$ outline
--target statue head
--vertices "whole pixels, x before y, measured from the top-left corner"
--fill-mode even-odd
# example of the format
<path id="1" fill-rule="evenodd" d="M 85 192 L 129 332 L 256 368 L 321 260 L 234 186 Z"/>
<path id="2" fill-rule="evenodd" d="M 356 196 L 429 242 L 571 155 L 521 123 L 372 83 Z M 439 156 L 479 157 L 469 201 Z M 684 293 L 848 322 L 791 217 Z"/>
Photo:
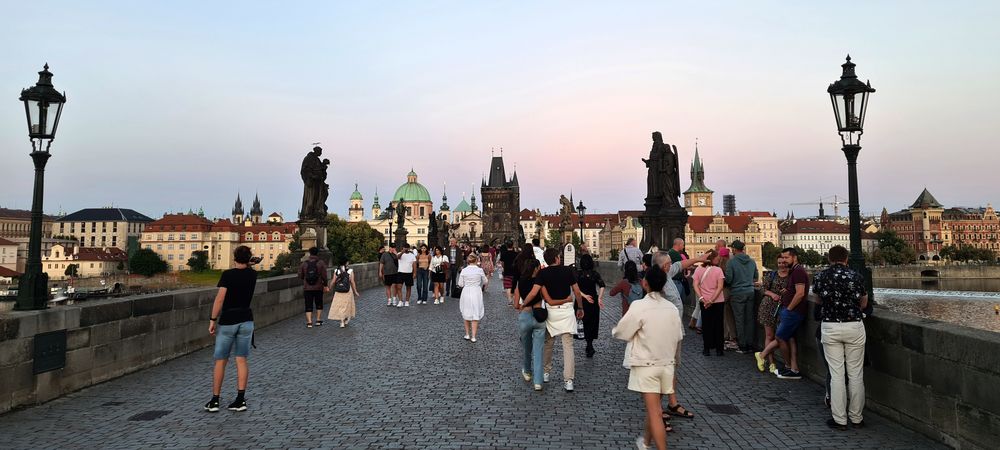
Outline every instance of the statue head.
<path id="1" fill-rule="evenodd" d="M 312 150 L 315 155 L 318 156 L 322 154 L 322 148 L 318 146 L 314 146 Z"/>
<path id="2" fill-rule="evenodd" d="M 662 134 L 658 131 L 656 131 L 652 133 L 652 138 L 655 144 L 662 144 L 663 142 Z"/>

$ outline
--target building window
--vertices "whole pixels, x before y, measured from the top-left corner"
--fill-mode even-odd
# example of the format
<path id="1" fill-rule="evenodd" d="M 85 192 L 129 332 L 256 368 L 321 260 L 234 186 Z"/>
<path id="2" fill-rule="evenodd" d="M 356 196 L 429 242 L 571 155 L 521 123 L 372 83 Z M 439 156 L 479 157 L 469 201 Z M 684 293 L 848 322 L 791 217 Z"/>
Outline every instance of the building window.
<path id="1" fill-rule="evenodd" d="M 267 236 L 266 232 L 260 232 L 259 235 L 259 240 L 261 241 L 265 241 L 267 240 Z"/>
<path id="2" fill-rule="evenodd" d="M 272 240 L 277 241 L 281 240 L 281 236 L 279 232 L 273 232 L 272 235 Z"/>
<path id="3" fill-rule="evenodd" d="M 253 233 L 251 232 L 247 232 L 245 235 L 245 239 L 248 241 L 252 241 L 253 239 Z"/>

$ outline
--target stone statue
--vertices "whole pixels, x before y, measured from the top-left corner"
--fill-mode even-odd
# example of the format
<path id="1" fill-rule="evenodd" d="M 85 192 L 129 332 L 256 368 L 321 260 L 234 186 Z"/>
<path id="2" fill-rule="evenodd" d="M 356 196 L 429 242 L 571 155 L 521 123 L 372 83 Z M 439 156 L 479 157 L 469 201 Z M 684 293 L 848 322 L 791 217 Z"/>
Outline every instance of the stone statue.
<path id="1" fill-rule="evenodd" d="M 652 132 L 653 145 L 650 151 L 649 159 L 642 159 L 648 169 L 647 182 L 647 199 L 649 203 L 670 207 L 679 207 L 680 186 L 679 177 L 677 148 L 663 142 L 661 132 Z"/>
<path id="2" fill-rule="evenodd" d="M 574 207 L 570 201 L 565 195 L 561 195 L 559 201 L 561 206 L 560 209 L 560 229 L 572 228 L 571 220 L 571 216 L 574 210 Z"/>
<path id="3" fill-rule="evenodd" d="M 326 218 L 326 210 L 325 200 L 328 195 L 328 184 L 326 184 L 327 171 L 329 166 L 329 160 L 321 160 L 322 148 L 317 145 L 303 160 L 300 170 L 300 174 L 304 184 L 304 189 L 300 219 L 318 219 L 322 220 Z"/>
<path id="4" fill-rule="evenodd" d="M 428 229 L 427 242 L 429 247 L 431 247 L 429 253 L 433 256 L 433 248 L 436 244 L 438 239 L 438 232 L 437 219 L 435 214 L 433 211 L 429 214 L 428 223 Z"/>
<path id="5" fill-rule="evenodd" d="M 403 206 L 403 201 L 402 197 L 398 203 L 397 201 L 396 210 L 396 214 L 397 216 L 396 221 L 398 229 L 404 229 L 405 213 L 406 213 L 405 206 Z"/>

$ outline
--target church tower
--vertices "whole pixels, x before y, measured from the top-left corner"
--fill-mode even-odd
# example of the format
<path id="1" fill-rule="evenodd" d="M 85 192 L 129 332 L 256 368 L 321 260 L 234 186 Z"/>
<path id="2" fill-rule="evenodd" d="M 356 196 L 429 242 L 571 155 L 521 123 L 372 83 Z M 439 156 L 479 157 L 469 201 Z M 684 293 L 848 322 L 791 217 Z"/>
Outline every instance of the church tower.
<path id="1" fill-rule="evenodd" d="M 359 192 L 357 184 L 355 184 L 355 189 L 350 198 L 349 215 L 348 222 L 359 222 L 364 220 L 363 201 L 362 194 Z"/>
<path id="2" fill-rule="evenodd" d="M 487 244 L 502 244 L 507 241 L 515 242 L 520 238 L 520 205 L 519 186 L 516 171 L 516 166 L 511 179 L 506 177 L 504 162 L 501 149 L 501 156 L 492 156 L 489 176 L 481 186 L 482 210 L 482 241 Z M 475 206 L 474 193 L 472 200 Z"/>
<path id="3" fill-rule="evenodd" d="M 260 224 L 263 215 L 263 211 L 260 204 L 259 198 L 257 194 L 255 194 L 255 198 L 250 211 L 251 221 L 254 225 Z"/>
<path id="4" fill-rule="evenodd" d="M 684 196 L 685 208 L 691 216 L 712 216 L 714 212 L 712 201 L 714 191 L 706 187 L 704 183 L 704 168 L 702 164 L 696 142 L 696 153 L 691 168 L 691 186 L 683 194 Z"/>
<path id="5" fill-rule="evenodd" d="M 244 210 L 241 199 L 238 193 L 234 206 L 232 210 L 232 219 L 234 224 L 242 224 L 245 215 Z"/>
<path id="6" fill-rule="evenodd" d="M 451 213 L 450 208 L 447 202 L 446 185 L 445 185 L 442 198 L 442 203 L 439 209 L 440 213 L 439 213 L 442 220 L 442 224 L 439 224 L 439 228 L 443 224 L 451 224 Z"/>
<path id="7" fill-rule="evenodd" d="M 377 220 L 381 214 L 381 207 L 379 203 L 379 198 L 378 193 L 376 188 L 373 201 L 372 210 L 372 220 Z"/>

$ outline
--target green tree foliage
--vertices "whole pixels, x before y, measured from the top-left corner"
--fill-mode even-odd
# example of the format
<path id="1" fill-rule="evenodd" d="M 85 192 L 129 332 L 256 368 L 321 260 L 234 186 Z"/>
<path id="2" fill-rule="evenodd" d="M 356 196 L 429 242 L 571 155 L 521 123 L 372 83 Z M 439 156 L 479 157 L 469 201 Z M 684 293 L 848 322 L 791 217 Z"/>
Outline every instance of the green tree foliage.
<path id="1" fill-rule="evenodd" d="M 998 259 L 993 252 L 989 250 L 966 245 L 959 246 L 951 245 L 943 248 L 940 252 L 940 257 L 954 261 L 975 262 L 994 262 Z"/>
<path id="2" fill-rule="evenodd" d="M 812 249 L 808 250 L 803 249 L 797 246 L 795 248 L 798 253 L 798 260 L 800 264 L 811 267 L 815 267 L 825 265 L 827 264 L 826 256 Z"/>
<path id="3" fill-rule="evenodd" d="M 359 263 L 376 261 L 378 257 L 378 250 L 382 245 L 385 239 L 382 233 L 372 228 L 365 222 L 347 222 L 334 214 L 328 216 L 329 223 L 327 227 L 327 246 L 332 255 L 334 265 L 348 259 L 353 263 Z"/>
<path id="4" fill-rule="evenodd" d="M 138 249 L 130 261 L 131 272 L 150 277 L 156 274 L 168 272 L 168 264 L 156 253 L 150 249 Z"/>
<path id="5" fill-rule="evenodd" d="M 267 273 L 267 277 L 279 276 L 290 272 L 290 269 L 296 267 L 299 262 L 294 253 L 286 252 L 278 255 L 275 259 L 274 263 L 271 268 Z"/>
<path id="6" fill-rule="evenodd" d="M 68 277 L 72 277 L 74 278 L 78 276 L 78 272 L 79 266 L 78 264 L 68 264 L 64 272 L 64 275 Z"/>
<path id="7" fill-rule="evenodd" d="M 188 258 L 187 265 L 195 272 L 203 272 L 209 269 L 209 263 L 208 252 L 203 250 L 201 250 L 192 252 L 192 257 Z"/>
<path id="8" fill-rule="evenodd" d="M 119 262 L 117 266 L 117 270 L 121 271 L 125 270 L 125 263 L 123 262 Z"/>
<path id="9" fill-rule="evenodd" d="M 562 241 L 563 239 L 561 234 L 558 229 L 550 229 L 547 235 L 545 242 L 546 247 L 549 248 L 556 246 L 557 244 L 561 246 Z M 580 247 L 581 241 L 580 237 L 579 232 L 574 232 L 572 235 L 572 243 L 576 249 Z M 615 259 L 618 258 L 616 254 Z"/>
<path id="10" fill-rule="evenodd" d="M 764 266 L 769 269 L 773 270 L 777 270 L 777 257 L 780 255 L 781 249 L 770 242 L 765 242 L 762 247 L 762 257 Z"/>
<path id="11" fill-rule="evenodd" d="M 882 265 L 894 265 L 909 264 L 916 261 L 916 252 L 901 238 L 893 230 L 885 230 L 875 234 L 878 241 L 878 247 L 870 254 L 871 263 Z"/>

